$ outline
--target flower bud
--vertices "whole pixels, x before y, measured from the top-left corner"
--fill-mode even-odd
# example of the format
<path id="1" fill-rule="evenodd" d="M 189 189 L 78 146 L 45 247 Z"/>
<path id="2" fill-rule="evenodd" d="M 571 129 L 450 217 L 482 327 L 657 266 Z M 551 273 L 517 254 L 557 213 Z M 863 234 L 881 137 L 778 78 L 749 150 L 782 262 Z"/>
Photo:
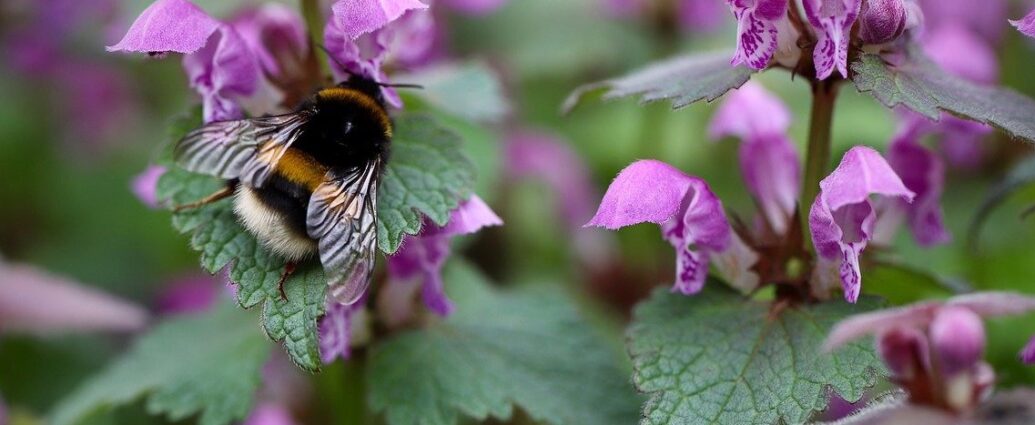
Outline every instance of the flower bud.
<path id="1" fill-rule="evenodd" d="M 939 311 L 930 326 L 930 333 L 934 356 L 938 359 L 941 373 L 946 376 L 951 376 L 972 369 L 982 357 L 985 343 L 985 335 L 982 321 L 978 315 L 969 309 L 961 307 L 948 306 Z"/>
<path id="2" fill-rule="evenodd" d="M 927 356 L 928 350 L 928 344 L 926 338 L 919 330 L 909 327 L 898 327 L 882 332 L 877 338 L 877 349 L 885 363 L 898 380 L 903 381 L 910 380 L 924 373 L 929 365 Z"/>
<path id="3" fill-rule="evenodd" d="M 860 35 L 865 44 L 883 44 L 892 41 L 901 35 L 905 29 L 907 20 L 906 7 L 903 0 L 869 0 L 864 2 L 860 11 Z"/>

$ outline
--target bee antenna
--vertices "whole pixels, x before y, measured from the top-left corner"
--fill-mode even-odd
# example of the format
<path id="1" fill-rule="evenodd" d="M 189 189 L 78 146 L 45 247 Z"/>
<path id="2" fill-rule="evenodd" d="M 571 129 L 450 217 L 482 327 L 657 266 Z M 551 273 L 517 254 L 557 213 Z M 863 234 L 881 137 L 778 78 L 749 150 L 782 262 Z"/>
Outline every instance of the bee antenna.
<path id="1" fill-rule="evenodd" d="M 382 87 L 400 88 L 413 89 L 424 89 L 424 86 L 418 84 L 400 83 L 393 84 L 391 83 L 382 83 L 378 82 L 376 84 Z"/>
<path id="2" fill-rule="evenodd" d="M 323 44 L 316 44 L 316 46 L 320 48 L 326 55 L 329 59 L 339 66 L 339 69 L 346 73 L 347 73 L 351 76 L 355 75 L 349 71 L 347 67 L 339 61 L 337 59 Z"/>

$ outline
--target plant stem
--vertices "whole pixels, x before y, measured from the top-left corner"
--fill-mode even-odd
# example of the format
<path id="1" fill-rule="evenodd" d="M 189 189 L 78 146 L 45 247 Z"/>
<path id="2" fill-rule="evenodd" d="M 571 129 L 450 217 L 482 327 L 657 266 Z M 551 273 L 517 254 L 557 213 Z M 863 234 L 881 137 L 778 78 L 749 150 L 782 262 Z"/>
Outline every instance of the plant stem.
<path id="1" fill-rule="evenodd" d="M 827 174 L 830 161 L 832 120 L 839 82 L 827 80 L 813 83 L 813 101 L 810 120 L 810 127 L 805 164 L 804 184 L 799 209 L 799 213 L 802 225 L 802 231 L 807 233 L 809 229 L 808 217 L 811 206 L 819 192 L 819 182 Z M 807 245 L 812 249 L 811 237 L 805 237 Z"/>
<path id="2" fill-rule="evenodd" d="M 301 12 L 306 24 L 310 47 L 310 55 L 313 55 L 319 67 L 320 73 L 324 78 L 332 76 L 327 56 L 318 51 L 317 47 L 322 41 L 322 37 L 325 21 L 320 6 L 320 0 L 301 0 Z"/>
<path id="3" fill-rule="evenodd" d="M 345 425 L 368 425 L 373 423 L 372 417 L 367 409 L 366 400 L 365 369 L 366 361 L 362 353 L 355 353 L 352 357 L 343 362 L 337 362 L 325 366 L 323 371 L 317 377 L 320 402 L 324 410 L 329 416 L 330 423 Z"/>

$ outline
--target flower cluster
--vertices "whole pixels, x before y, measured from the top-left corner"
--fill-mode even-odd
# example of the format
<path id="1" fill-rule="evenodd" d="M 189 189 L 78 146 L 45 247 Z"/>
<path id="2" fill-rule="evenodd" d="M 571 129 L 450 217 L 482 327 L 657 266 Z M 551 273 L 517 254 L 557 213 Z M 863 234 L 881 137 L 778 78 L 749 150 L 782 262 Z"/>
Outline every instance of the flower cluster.
<path id="1" fill-rule="evenodd" d="M 227 20 L 216 19 L 188 0 L 158 0 L 141 14 L 118 43 L 109 47 L 110 51 L 145 53 L 160 58 L 170 53 L 181 53 L 183 65 L 191 86 L 201 98 L 204 122 L 209 122 L 280 113 L 292 107 L 313 88 L 325 83 L 317 68 L 314 51 L 300 16 L 289 8 L 275 4 L 244 10 Z M 325 26 L 323 40 L 337 79 L 345 80 L 356 74 L 382 82 L 388 82 L 387 69 L 411 69 L 425 65 L 440 55 L 434 42 L 437 29 L 427 5 L 416 0 L 372 1 L 349 1 L 337 1 Z M 405 305 L 407 310 L 395 316 L 408 314 L 414 290 L 419 289 L 429 311 L 446 316 L 454 309 L 443 289 L 441 270 L 450 252 L 449 244 L 452 237 L 476 232 L 483 227 L 503 223 L 478 196 L 472 196 L 453 212 L 447 225 L 440 227 L 428 221 L 420 235 L 408 237 L 397 254 L 388 259 L 388 284 L 383 292 L 397 305 Z M 347 306 L 328 301 L 326 313 L 319 323 L 321 356 L 326 363 L 348 355 L 350 346 L 362 343 L 368 337 L 364 294 L 363 301 Z M 146 204 L 155 205 L 155 184 L 165 169 L 152 166 L 133 182 L 133 190 Z M 450 1 L 458 10 L 474 13 L 487 13 L 501 5 L 501 1 Z M 391 87 L 383 87 L 386 102 L 398 109 L 404 105 Z"/>
<path id="2" fill-rule="evenodd" d="M 991 391 L 995 376 L 990 366 L 982 360 L 985 346 L 985 334 L 982 318 L 1009 315 L 1016 315 L 1035 310 L 1035 298 L 1013 293 L 988 292 L 958 296 L 942 302 L 925 302 L 909 306 L 855 316 L 840 323 L 833 329 L 825 344 L 826 351 L 833 350 L 849 342 L 867 335 L 875 335 L 878 351 L 891 372 L 893 381 L 907 391 L 911 404 L 926 406 L 957 412 L 969 411 Z"/>

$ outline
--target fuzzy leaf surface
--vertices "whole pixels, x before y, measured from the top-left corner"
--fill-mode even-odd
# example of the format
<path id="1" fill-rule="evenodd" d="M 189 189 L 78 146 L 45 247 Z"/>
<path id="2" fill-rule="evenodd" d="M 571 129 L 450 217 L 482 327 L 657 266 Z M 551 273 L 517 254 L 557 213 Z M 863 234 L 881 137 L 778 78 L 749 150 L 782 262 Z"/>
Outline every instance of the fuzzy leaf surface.
<path id="1" fill-rule="evenodd" d="M 713 101 L 732 89 L 740 87 L 749 80 L 754 71 L 744 66 L 734 67 L 730 65 L 730 57 L 728 53 L 698 54 L 678 57 L 650 65 L 624 76 L 580 86 L 564 101 L 563 110 L 567 112 L 575 108 L 583 98 L 592 94 L 599 95 L 604 101 L 623 97 L 638 96 L 643 103 L 664 100 L 670 100 L 674 109 L 679 109 L 702 100 Z"/>
<path id="2" fill-rule="evenodd" d="M 200 425 L 219 425 L 242 420 L 251 411 L 261 378 L 261 370 L 268 358 L 272 347 L 255 325 L 253 315 L 228 305 L 221 305 L 204 314 L 171 318 L 136 341 L 133 348 L 83 384 L 57 405 L 52 415 L 53 425 L 72 425 L 108 408 L 129 403 L 146 396 L 146 409 L 152 414 L 164 414 L 174 422 L 198 415 Z"/>
<path id="3" fill-rule="evenodd" d="M 369 400 L 372 408 L 383 413 L 389 425 L 449 425 L 459 423 L 463 417 L 480 421 L 492 417 L 505 421 L 513 416 L 515 407 L 519 407 L 537 422 L 558 425 L 632 424 L 637 418 L 637 400 L 619 360 L 620 354 L 582 317 L 561 291 L 542 288 L 517 291 L 500 291 L 490 288 L 483 277 L 468 266 L 453 262 L 446 270 L 447 289 L 458 308 L 453 315 L 424 329 L 401 334 L 374 347 L 368 369 Z"/>
<path id="4" fill-rule="evenodd" d="M 919 52 L 913 50 L 897 65 L 890 65 L 877 55 L 865 54 L 853 66 L 853 80 L 859 91 L 869 93 L 889 108 L 904 106 L 935 121 L 939 119 L 942 111 L 967 119 L 984 123 L 1000 129 L 1012 137 L 1019 138 L 1029 142 L 1035 141 L 1035 101 L 1010 89 L 976 84 L 949 74 Z"/>
<path id="5" fill-rule="evenodd" d="M 770 310 L 771 304 L 748 300 L 714 283 L 697 296 L 684 296 L 659 287 L 647 301 L 638 306 L 628 333 L 628 344 L 634 367 L 634 382 L 640 391 L 649 394 L 641 424 L 752 424 L 805 423 L 813 412 L 824 408 L 828 399 L 827 385 L 847 400 L 859 401 L 865 389 L 875 384 L 882 366 L 869 341 L 856 342 L 830 354 L 820 353 L 821 345 L 831 327 L 845 317 L 875 308 L 878 304 L 874 299 L 863 297 L 856 306 L 840 301 L 805 307 L 788 308 L 774 315 Z"/>

